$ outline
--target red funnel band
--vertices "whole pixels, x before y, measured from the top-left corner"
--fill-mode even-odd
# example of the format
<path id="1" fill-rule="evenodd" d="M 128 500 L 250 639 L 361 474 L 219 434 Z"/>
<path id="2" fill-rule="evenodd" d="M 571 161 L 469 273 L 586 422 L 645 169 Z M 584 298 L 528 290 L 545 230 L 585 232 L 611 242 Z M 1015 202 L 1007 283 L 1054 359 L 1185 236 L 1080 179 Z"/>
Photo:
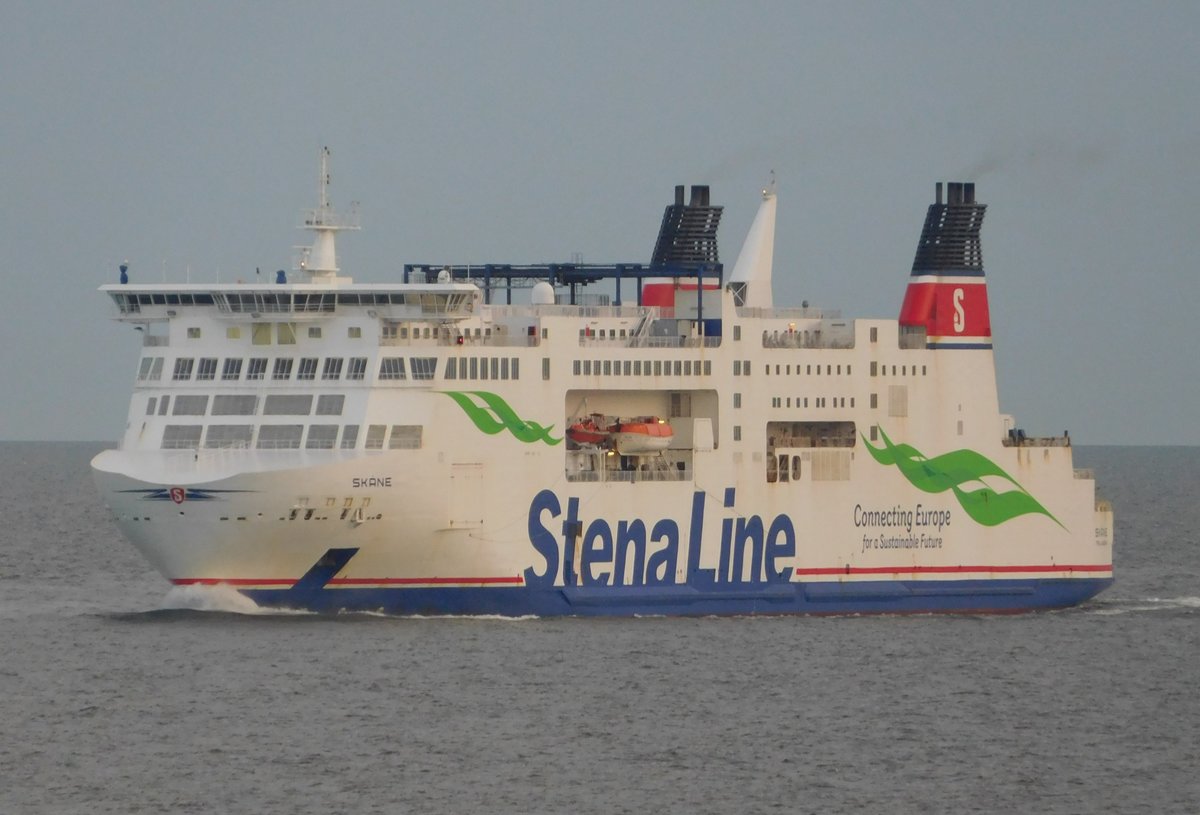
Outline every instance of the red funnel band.
<path id="1" fill-rule="evenodd" d="M 646 282 L 642 288 L 642 305 L 669 308 L 675 307 L 675 294 L 676 290 L 696 292 L 697 284 L 693 282 L 687 283 L 676 283 L 672 281 L 661 281 L 659 282 Z M 704 285 L 705 290 L 716 290 L 720 287 L 716 283 Z"/>
<path id="2" fill-rule="evenodd" d="M 955 282 L 945 282 L 939 279 L 918 279 L 908 285 L 898 321 L 904 326 L 924 326 L 928 337 L 991 337 L 990 320 L 985 280 L 980 278 Z"/>

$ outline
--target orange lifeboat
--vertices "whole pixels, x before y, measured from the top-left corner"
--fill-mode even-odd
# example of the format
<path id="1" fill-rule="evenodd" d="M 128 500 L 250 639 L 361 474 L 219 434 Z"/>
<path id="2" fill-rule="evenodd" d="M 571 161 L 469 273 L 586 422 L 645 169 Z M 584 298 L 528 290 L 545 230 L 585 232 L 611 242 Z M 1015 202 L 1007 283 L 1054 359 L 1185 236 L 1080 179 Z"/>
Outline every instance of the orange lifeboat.
<path id="1" fill-rule="evenodd" d="M 604 416 L 600 414 L 592 414 L 572 424 L 566 430 L 566 435 L 569 441 L 578 446 L 600 447 L 605 446 L 609 443 L 611 436 L 611 430 L 606 421 Z"/>
<path id="2" fill-rule="evenodd" d="M 618 453 L 622 455 L 643 455 L 661 452 L 668 448 L 673 436 L 673 428 L 663 419 L 651 416 L 619 421 L 611 430 L 611 439 Z"/>

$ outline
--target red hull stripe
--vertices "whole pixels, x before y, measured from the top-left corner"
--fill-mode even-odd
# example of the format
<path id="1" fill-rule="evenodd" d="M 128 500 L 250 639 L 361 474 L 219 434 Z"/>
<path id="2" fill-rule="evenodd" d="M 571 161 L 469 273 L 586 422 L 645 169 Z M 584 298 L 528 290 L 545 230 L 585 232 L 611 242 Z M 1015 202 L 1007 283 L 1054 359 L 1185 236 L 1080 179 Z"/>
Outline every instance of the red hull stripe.
<path id="1" fill-rule="evenodd" d="M 328 586 L 389 585 L 452 585 L 457 584 L 480 585 L 523 585 L 523 578 L 519 576 L 512 577 L 433 577 L 411 578 L 334 578 L 329 581 Z M 222 584 L 236 586 L 292 586 L 297 579 L 204 578 L 179 578 L 172 581 L 175 585 L 215 585 Z"/>
<path id="2" fill-rule="evenodd" d="M 802 575 L 887 574 L 952 574 L 975 573 L 1058 573 L 1067 572 L 1108 573 L 1112 571 L 1112 564 L 1063 565 L 1052 564 L 1048 565 L 978 566 L 905 566 L 796 568 L 793 574 Z"/>
<path id="3" fill-rule="evenodd" d="M 1063 573 L 1079 572 L 1086 573 L 1112 573 L 1112 564 L 1052 565 L 983 566 L 906 566 L 797 568 L 792 571 L 797 576 L 865 575 L 966 574 Z M 375 586 L 465 585 L 523 585 L 523 577 L 436 577 L 414 578 L 333 578 L 327 585 L 333 587 Z M 295 583 L 295 579 L 199 578 L 181 578 L 171 581 L 176 585 L 289 586 Z"/>

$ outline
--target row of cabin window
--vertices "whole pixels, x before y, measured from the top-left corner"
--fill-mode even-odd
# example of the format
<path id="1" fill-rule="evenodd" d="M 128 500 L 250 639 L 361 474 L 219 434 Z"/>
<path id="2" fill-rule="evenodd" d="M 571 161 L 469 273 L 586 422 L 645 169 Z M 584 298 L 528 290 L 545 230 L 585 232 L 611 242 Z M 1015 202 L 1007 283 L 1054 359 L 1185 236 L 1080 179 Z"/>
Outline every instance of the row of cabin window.
<path id="1" fill-rule="evenodd" d="M 910 366 L 906 365 L 898 366 L 894 365 L 889 366 L 891 367 L 891 376 L 917 376 L 917 365 Z M 888 376 L 888 365 L 879 365 L 875 362 L 871 362 L 870 367 L 870 375 L 875 376 L 879 375 Z M 924 376 L 927 375 L 927 367 L 923 364 L 920 368 L 920 375 Z"/>
<path id="2" fill-rule="evenodd" d="M 607 376 L 688 376 L 711 375 L 711 360 L 583 360 L 575 359 L 573 363 L 573 375 L 578 376 L 602 375 Z"/>
<path id="3" fill-rule="evenodd" d="M 314 396 L 310 394 L 269 394 L 262 399 L 258 396 L 250 394 L 220 394 L 212 396 L 211 415 L 208 411 L 210 395 L 179 394 L 175 396 L 172 404 L 170 395 L 148 398 L 146 414 L 202 416 L 206 415 L 221 416 L 257 415 L 260 400 L 263 406 L 262 415 L 309 415 L 313 413 Z M 317 395 L 315 415 L 341 415 L 344 407 L 345 396 L 340 394 Z"/>
<path id="4" fill-rule="evenodd" d="M 342 379 L 361 381 L 365 379 L 368 359 L 364 357 L 352 357 L 347 360 L 339 357 L 320 358 L 298 358 L 281 357 L 274 360 L 270 379 L 277 381 L 290 381 L 295 370 L 297 380 L 310 381 L 317 379 L 318 371 L 322 380 L 335 381 Z M 172 375 L 174 381 L 207 381 L 216 381 L 219 367 L 222 381 L 240 381 L 245 368 L 247 382 L 266 380 L 269 360 L 265 358 L 228 358 L 222 361 L 215 358 L 176 358 Z M 385 357 L 380 362 L 380 380 L 402 380 L 408 378 L 405 357 Z M 429 380 L 434 378 L 437 366 L 437 357 L 412 357 L 411 361 L 411 378 L 415 380 Z M 147 357 L 142 359 L 138 374 L 139 381 L 160 381 L 162 376 L 163 357 Z"/>
<path id="5" fill-rule="evenodd" d="M 823 408 L 831 406 L 835 408 L 847 408 L 847 401 L 845 397 L 814 397 L 812 407 L 817 408 Z M 772 397 L 772 408 L 793 407 L 793 397 Z M 810 406 L 809 397 L 795 397 L 795 406 L 806 408 Z M 855 407 L 855 397 L 849 397 L 849 408 Z M 734 407 L 740 407 L 740 394 L 735 394 L 738 398 Z"/>
<path id="6" fill-rule="evenodd" d="M 278 425 L 262 425 L 242 424 L 178 425 L 165 425 L 161 445 L 161 449 L 250 449 L 357 449 L 359 441 L 360 425 L 313 424 L 307 426 L 300 424 Z M 397 449 L 419 449 L 422 445 L 423 426 L 417 425 L 376 425 L 368 425 L 363 447 L 368 450 Z"/>
<path id="7" fill-rule="evenodd" d="M 822 375 L 822 366 L 809 364 L 803 365 L 795 364 L 795 375 Z M 793 375 L 793 365 L 774 364 L 774 375 Z M 827 364 L 824 367 L 824 375 L 842 375 L 842 364 L 835 365 Z M 772 375 L 772 364 L 766 364 L 764 372 L 768 375 Z M 852 366 L 848 364 L 845 367 L 845 373 L 849 376 L 852 372 Z M 744 366 L 748 374 L 749 368 L 748 361 Z"/>
<path id="8" fill-rule="evenodd" d="M 447 359 L 446 369 L 443 378 L 448 380 L 459 379 L 498 380 L 519 379 L 519 357 L 468 357 L 456 358 L 452 357 Z"/>

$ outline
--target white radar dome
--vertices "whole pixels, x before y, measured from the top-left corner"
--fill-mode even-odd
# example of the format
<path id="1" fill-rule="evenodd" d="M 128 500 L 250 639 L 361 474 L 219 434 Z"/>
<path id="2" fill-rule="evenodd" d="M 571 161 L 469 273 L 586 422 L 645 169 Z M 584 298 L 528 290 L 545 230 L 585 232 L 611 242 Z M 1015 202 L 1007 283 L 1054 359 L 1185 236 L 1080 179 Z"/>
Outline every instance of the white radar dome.
<path id="1" fill-rule="evenodd" d="M 540 281 L 533 286 L 531 292 L 531 303 L 534 305 L 553 305 L 555 302 L 555 293 L 552 285 L 545 281 Z"/>

